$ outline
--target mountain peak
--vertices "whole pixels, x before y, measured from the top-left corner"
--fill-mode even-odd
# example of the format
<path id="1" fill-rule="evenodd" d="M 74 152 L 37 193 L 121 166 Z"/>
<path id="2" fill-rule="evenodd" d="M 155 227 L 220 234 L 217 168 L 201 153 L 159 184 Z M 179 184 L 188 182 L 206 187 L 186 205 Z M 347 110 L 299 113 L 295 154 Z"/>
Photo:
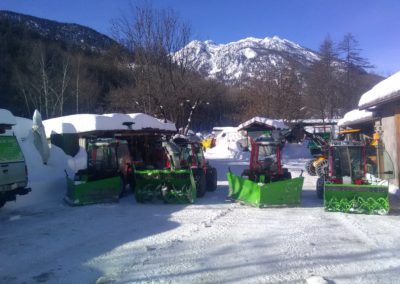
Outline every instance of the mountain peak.
<path id="1" fill-rule="evenodd" d="M 41 37 L 56 41 L 64 41 L 80 48 L 101 51 L 105 50 L 116 44 L 116 42 L 107 36 L 87 27 L 73 23 L 62 23 L 55 21 L 9 11 L 0 10 L 0 21 L 7 21 L 23 27 L 32 32 L 40 35 Z"/>
<path id="2" fill-rule="evenodd" d="M 174 57 L 188 56 L 189 61 L 192 65 L 192 67 L 206 77 L 218 79 L 225 82 L 230 83 L 244 77 L 255 77 L 257 72 L 262 69 L 275 66 L 278 64 L 293 60 L 299 63 L 303 66 L 307 66 L 319 58 L 317 53 L 303 47 L 298 44 L 279 37 L 275 36 L 262 38 L 248 37 L 237 41 L 224 44 L 218 44 L 211 40 L 201 41 L 196 40 L 191 42 L 181 50 L 176 53 Z"/>

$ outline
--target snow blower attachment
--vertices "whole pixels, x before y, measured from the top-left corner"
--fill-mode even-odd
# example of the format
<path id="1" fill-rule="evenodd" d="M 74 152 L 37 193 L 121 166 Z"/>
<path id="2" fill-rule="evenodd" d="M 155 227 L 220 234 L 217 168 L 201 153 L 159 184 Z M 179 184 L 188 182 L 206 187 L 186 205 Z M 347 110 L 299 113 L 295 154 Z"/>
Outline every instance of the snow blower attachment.
<path id="1" fill-rule="evenodd" d="M 175 170 L 161 169 L 159 170 L 137 170 L 135 174 L 136 178 L 136 182 L 135 197 L 138 202 L 151 202 L 157 200 L 162 200 L 166 203 L 175 203 L 179 204 L 186 203 L 194 203 L 196 199 L 196 193 L 193 176 L 189 170 L 183 169 Z"/>
<path id="2" fill-rule="evenodd" d="M 324 177 L 320 177 L 317 182 L 317 194 L 319 198 L 324 198 L 324 206 L 327 211 L 353 213 L 376 214 L 387 214 L 389 211 L 388 186 L 388 182 L 383 180 L 392 178 L 393 172 L 393 165 L 390 158 L 381 146 L 377 146 L 366 145 L 361 141 L 331 141 L 329 151 L 329 174 Z"/>
<path id="3" fill-rule="evenodd" d="M 304 178 L 301 176 L 297 178 L 291 178 L 291 174 L 287 169 L 282 167 L 281 160 L 281 141 L 271 139 L 265 139 L 253 141 L 251 147 L 250 168 L 244 170 L 241 176 L 237 176 L 230 171 L 227 174 L 229 186 L 229 197 L 247 204 L 259 207 L 286 205 L 299 205 L 301 202 L 301 195 Z"/>
<path id="4" fill-rule="evenodd" d="M 88 160 L 86 169 L 77 171 L 73 180 L 66 174 L 67 184 L 67 194 L 64 200 L 71 205 L 81 205 L 97 203 L 112 202 L 117 202 L 125 186 L 127 178 L 130 174 L 129 168 L 125 173 L 123 168 L 126 164 L 129 165 L 129 156 L 124 156 L 123 153 L 129 153 L 127 147 L 127 142 L 123 140 L 97 138 L 92 140 L 88 141 L 87 148 Z"/>
<path id="5" fill-rule="evenodd" d="M 135 197 L 138 202 L 150 202 L 158 200 L 162 200 L 166 203 L 194 203 L 196 199 L 196 189 L 195 182 L 192 171 L 190 169 L 182 167 L 183 163 L 181 159 L 181 148 L 172 142 L 165 141 L 163 142 L 158 142 L 152 146 L 151 160 L 153 161 L 152 165 L 148 164 L 142 169 L 138 167 L 135 173 L 135 178 L 136 182 L 135 187 Z"/>

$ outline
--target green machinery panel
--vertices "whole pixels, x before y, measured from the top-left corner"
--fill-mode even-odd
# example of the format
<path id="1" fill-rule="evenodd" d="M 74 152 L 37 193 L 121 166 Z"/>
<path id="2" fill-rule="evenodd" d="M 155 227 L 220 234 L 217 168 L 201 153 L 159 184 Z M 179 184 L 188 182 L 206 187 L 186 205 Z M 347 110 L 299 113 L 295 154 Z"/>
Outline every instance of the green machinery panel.
<path id="1" fill-rule="evenodd" d="M 301 201 L 301 195 L 304 179 L 305 178 L 301 177 L 285 180 L 267 183 L 257 183 L 245 178 L 237 176 L 228 171 L 227 175 L 229 186 L 229 197 L 235 200 L 238 200 L 250 205 L 259 207 L 300 205 Z"/>
<path id="2" fill-rule="evenodd" d="M 167 203 L 194 203 L 196 199 L 196 190 L 194 178 L 191 170 L 136 170 L 135 175 L 136 182 L 135 189 L 135 197 L 138 202 L 149 202 L 157 200 L 157 199 L 162 200 Z"/>
<path id="3" fill-rule="evenodd" d="M 351 213 L 374 214 L 379 214 L 381 215 L 389 213 L 389 207 L 388 186 L 372 185 L 339 184 L 325 184 L 324 191 L 324 206 L 327 211 Z"/>
<path id="4" fill-rule="evenodd" d="M 76 182 L 67 177 L 67 194 L 64 200 L 71 205 L 82 205 L 98 203 L 117 202 L 119 198 L 119 194 L 121 189 L 121 179 L 119 176 L 91 181 L 82 181 Z"/>

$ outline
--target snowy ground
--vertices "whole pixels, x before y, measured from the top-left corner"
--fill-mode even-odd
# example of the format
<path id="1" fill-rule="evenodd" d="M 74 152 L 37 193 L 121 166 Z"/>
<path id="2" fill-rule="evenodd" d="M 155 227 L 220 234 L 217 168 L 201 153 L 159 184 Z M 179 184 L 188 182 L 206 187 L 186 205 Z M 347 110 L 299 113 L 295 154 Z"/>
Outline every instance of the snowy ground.
<path id="1" fill-rule="evenodd" d="M 30 195 L 19 197 L 16 203 L 8 203 L 0 211 L 0 283 L 96 283 L 201 283 L 304 283 L 314 275 L 323 277 L 331 283 L 399 283 L 400 267 L 400 206 L 397 199 L 392 202 L 393 211 L 387 216 L 374 216 L 324 212 L 321 202 L 314 194 L 315 178 L 306 176 L 301 206 L 292 208 L 276 208 L 260 209 L 229 202 L 226 198 L 228 191 L 226 176 L 227 168 L 239 174 L 247 162 L 231 159 L 215 159 L 210 162 L 217 167 L 219 176 L 218 190 L 208 193 L 194 205 L 137 204 L 132 195 L 128 195 L 118 203 L 76 207 L 70 207 L 64 204 L 59 196 L 46 199 L 46 205 L 23 201 Z M 284 158 L 294 177 L 299 174 L 305 160 L 295 156 Z"/>

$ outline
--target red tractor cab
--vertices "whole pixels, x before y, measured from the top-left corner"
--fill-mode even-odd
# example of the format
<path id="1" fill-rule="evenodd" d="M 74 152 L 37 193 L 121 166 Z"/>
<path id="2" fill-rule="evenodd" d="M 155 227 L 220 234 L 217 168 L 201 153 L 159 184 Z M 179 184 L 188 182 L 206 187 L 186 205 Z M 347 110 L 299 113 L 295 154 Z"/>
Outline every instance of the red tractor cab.
<path id="1" fill-rule="evenodd" d="M 329 157 L 328 161 L 329 165 L 329 175 L 327 179 L 332 183 L 339 184 L 347 183 L 356 184 L 363 184 L 367 183 L 366 178 L 366 146 L 363 142 L 353 140 L 353 141 L 336 142 L 332 142 L 329 148 Z M 342 180 L 345 179 L 345 182 Z"/>
<path id="2" fill-rule="evenodd" d="M 383 180 L 390 178 L 393 173 L 393 164 L 383 148 L 375 148 L 376 154 L 376 158 L 375 163 L 369 156 L 369 150 L 370 146 L 361 141 L 352 140 L 331 141 L 329 148 L 329 158 L 328 156 L 329 170 L 327 175 L 318 178 L 316 190 L 318 198 L 324 198 L 324 206 L 326 210 L 355 213 L 380 214 L 385 214 L 389 211 L 388 190 L 388 182 Z"/>
<path id="3" fill-rule="evenodd" d="M 182 168 L 186 164 L 188 168 L 190 168 L 193 174 L 196 183 L 197 195 L 198 197 L 202 197 L 208 191 L 215 191 L 217 187 L 217 170 L 209 164 L 205 158 L 202 146 L 200 142 L 189 138 L 189 137 L 179 135 L 173 139 L 174 143 L 175 143 L 181 147 L 181 162 Z"/>
<path id="4" fill-rule="evenodd" d="M 242 174 L 242 176 L 248 176 L 249 179 L 255 182 L 271 182 L 289 179 L 291 179 L 291 174 L 287 169 L 282 167 L 281 156 L 281 148 L 282 146 L 281 141 L 266 139 L 262 140 L 253 140 L 251 144 L 251 149 L 249 169 L 245 169 Z"/>

